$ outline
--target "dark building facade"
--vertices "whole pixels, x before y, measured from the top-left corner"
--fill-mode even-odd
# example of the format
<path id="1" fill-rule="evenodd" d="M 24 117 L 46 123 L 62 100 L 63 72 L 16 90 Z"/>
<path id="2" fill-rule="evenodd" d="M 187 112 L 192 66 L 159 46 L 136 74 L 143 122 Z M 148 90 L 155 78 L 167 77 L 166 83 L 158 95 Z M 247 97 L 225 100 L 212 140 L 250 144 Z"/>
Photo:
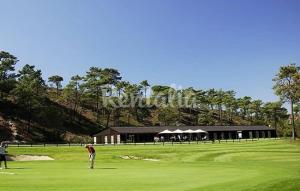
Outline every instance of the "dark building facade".
<path id="1" fill-rule="evenodd" d="M 147 127 L 113 127 L 107 128 L 98 133 L 94 137 L 94 143 L 101 144 L 117 144 L 129 142 L 153 142 L 156 136 L 158 138 L 163 137 L 164 141 L 169 141 L 173 138 L 182 137 L 187 137 L 191 140 L 212 140 L 235 139 L 241 139 L 264 138 L 271 138 L 276 137 L 276 133 L 275 129 L 267 126 L 151 126 Z M 203 131 L 200 133 L 174 133 L 175 130 L 183 131 L 190 130 L 194 131 L 201 130 Z M 166 130 L 170 131 L 173 133 L 161 134 L 160 133 Z"/>

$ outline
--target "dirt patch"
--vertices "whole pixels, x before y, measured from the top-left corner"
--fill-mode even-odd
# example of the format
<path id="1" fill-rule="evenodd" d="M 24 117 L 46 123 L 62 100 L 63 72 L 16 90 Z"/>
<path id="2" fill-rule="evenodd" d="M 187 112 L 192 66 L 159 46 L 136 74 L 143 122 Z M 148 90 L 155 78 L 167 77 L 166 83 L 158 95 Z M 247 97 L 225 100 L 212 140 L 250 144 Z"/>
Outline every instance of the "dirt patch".
<path id="1" fill-rule="evenodd" d="M 159 159 L 155 159 L 145 158 L 133 156 L 124 155 L 126 156 L 120 156 L 121 159 L 130 160 L 140 160 L 149 161 L 156 162 L 161 161 Z"/>
<path id="2" fill-rule="evenodd" d="M 28 155 L 18 155 L 14 156 L 9 156 L 6 158 L 10 161 L 49 161 L 54 160 L 54 159 L 48 156 L 44 156 Z"/>

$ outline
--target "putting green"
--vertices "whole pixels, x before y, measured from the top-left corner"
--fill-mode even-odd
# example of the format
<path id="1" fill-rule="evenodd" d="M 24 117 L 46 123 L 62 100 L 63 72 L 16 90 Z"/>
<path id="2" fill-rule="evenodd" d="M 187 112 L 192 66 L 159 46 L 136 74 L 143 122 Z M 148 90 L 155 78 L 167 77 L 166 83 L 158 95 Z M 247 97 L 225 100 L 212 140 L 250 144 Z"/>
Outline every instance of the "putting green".
<path id="1" fill-rule="evenodd" d="M 220 190 L 224 191 L 241 190 L 256 190 L 263 191 L 276 190 L 280 191 L 289 190 L 300 190 L 300 144 L 279 140 L 265 140 L 261 141 L 229 143 L 178 145 L 170 146 L 155 145 L 123 146 L 97 146 L 96 168 L 92 170 L 88 169 L 87 156 L 87 151 L 82 147 L 8 148 L 10 154 L 48 155 L 56 160 L 52 161 L 14 162 L 9 162 L 10 169 L 0 171 L 0 190 L 7 191 L 66 191 L 109 190 L 122 191 L 177 191 Z M 145 160 L 141 159 L 157 159 L 160 161 Z"/>

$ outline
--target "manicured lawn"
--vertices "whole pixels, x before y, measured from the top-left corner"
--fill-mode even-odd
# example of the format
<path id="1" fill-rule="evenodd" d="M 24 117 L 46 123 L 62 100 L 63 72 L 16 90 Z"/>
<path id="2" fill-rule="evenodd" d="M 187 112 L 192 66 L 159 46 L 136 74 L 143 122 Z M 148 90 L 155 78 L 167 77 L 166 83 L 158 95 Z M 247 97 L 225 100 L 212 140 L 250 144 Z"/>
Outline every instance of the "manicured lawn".
<path id="1" fill-rule="evenodd" d="M 112 190 L 119 191 L 129 191 L 133 190 L 140 191 L 177 191 L 220 190 L 224 191 L 247 190 L 276 190 L 280 191 L 289 190 L 300 190 L 300 144 L 279 140 L 261 140 L 263 141 L 232 143 L 200 144 L 165 146 L 160 145 L 116 146 L 96 147 L 97 154 L 96 169 L 92 170 L 88 169 L 87 158 L 87 153 L 84 148 L 80 147 L 8 148 L 9 154 L 20 154 L 47 155 L 53 157 L 56 161 L 22 162 L 9 162 L 10 169 L 0 171 L 0 190 L 7 191 L 80 191 L 99 190 L 108 191 Z M 158 159 L 161 161 L 127 160 L 119 158 L 126 155 L 154 159 Z"/>

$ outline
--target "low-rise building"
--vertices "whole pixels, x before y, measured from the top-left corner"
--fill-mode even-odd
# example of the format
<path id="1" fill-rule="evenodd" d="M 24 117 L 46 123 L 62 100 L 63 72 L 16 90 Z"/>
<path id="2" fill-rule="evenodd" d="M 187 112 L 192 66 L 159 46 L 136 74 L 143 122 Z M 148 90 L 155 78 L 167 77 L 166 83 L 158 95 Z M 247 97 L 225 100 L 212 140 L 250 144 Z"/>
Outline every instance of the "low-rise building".
<path id="1" fill-rule="evenodd" d="M 98 144 L 116 144 L 132 142 L 153 142 L 157 138 L 164 141 L 171 141 L 194 140 L 212 140 L 235 139 L 241 139 L 264 138 L 269 138 L 276 137 L 276 132 L 274 128 L 266 126 L 150 126 L 148 127 L 109 127 L 94 135 L 94 142 Z"/>

